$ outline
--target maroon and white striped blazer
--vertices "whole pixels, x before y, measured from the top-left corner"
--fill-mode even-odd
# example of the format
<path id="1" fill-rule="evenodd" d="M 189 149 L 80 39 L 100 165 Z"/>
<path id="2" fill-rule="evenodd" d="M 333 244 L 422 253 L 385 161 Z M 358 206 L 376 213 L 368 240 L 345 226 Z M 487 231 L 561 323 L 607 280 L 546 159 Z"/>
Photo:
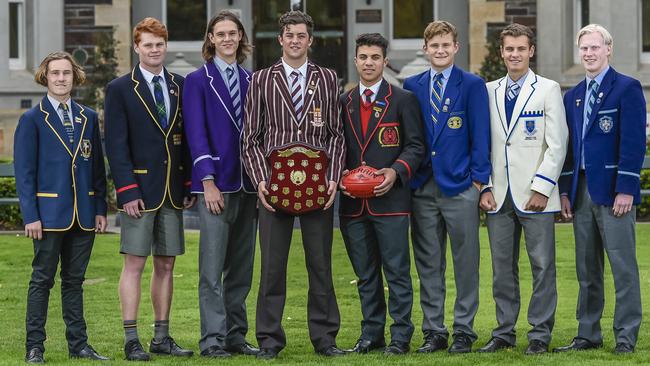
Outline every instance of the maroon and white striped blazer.
<path id="1" fill-rule="evenodd" d="M 336 182 L 340 180 L 345 154 L 345 149 L 339 101 L 336 72 L 308 61 L 302 118 L 297 119 L 283 65 L 281 60 L 270 67 L 253 73 L 247 95 L 244 114 L 243 149 L 242 153 L 245 169 L 257 187 L 261 181 L 269 181 L 270 169 L 266 160 L 267 154 L 275 149 L 293 143 L 302 142 L 325 150 L 330 158 L 330 166 L 328 172 L 328 179 Z"/>

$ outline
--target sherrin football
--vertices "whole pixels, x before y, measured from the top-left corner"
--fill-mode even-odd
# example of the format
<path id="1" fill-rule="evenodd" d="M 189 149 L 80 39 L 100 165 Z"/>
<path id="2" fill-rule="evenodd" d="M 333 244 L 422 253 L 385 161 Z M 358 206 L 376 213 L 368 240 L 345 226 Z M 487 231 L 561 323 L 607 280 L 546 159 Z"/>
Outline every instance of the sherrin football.
<path id="1" fill-rule="evenodd" d="M 345 186 L 347 192 L 357 198 L 370 198 L 375 196 L 373 189 L 384 181 L 384 175 L 379 175 L 375 176 L 374 173 L 378 170 L 370 166 L 364 165 L 352 170 L 342 178 L 342 185 Z"/>

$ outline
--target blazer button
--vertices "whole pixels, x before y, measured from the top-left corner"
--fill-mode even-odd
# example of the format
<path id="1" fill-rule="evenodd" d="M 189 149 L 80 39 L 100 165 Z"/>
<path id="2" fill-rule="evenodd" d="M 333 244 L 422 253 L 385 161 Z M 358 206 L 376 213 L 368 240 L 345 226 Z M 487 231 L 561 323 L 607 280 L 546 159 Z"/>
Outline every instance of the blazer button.
<path id="1" fill-rule="evenodd" d="M 431 156 L 435 156 L 436 154 L 436 152 L 434 151 L 432 151 Z"/>
<path id="2" fill-rule="evenodd" d="M 73 169 L 77 169 L 77 168 L 76 164 L 73 164 Z"/>
<path id="3" fill-rule="evenodd" d="M 512 143 L 508 142 L 507 141 L 506 146 L 511 146 L 511 144 Z"/>
<path id="4" fill-rule="evenodd" d="M 302 134 L 302 131 L 298 130 L 297 133 L 298 135 Z"/>
<path id="5" fill-rule="evenodd" d="M 167 160 L 164 160 L 163 163 L 163 165 L 166 165 L 167 164 Z"/>

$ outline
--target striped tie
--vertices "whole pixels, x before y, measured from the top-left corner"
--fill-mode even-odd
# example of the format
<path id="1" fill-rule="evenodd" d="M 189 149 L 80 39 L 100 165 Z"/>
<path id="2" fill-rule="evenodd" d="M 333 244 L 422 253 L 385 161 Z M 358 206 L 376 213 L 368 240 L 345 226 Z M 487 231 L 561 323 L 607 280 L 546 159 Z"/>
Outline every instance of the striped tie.
<path id="1" fill-rule="evenodd" d="M 512 101 L 517 97 L 520 90 L 520 87 L 518 83 L 514 83 L 508 88 L 508 92 L 507 95 L 508 101 Z"/>
<path id="2" fill-rule="evenodd" d="M 296 114 L 298 120 L 300 120 L 302 116 L 303 102 L 303 97 L 301 89 L 300 80 L 300 73 L 297 71 L 293 71 L 291 74 L 292 79 L 291 94 L 292 100 Z"/>
<path id="3" fill-rule="evenodd" d="M 154 89 L 154 93 L 157 112 L 159 119 L 159 121 L 163 129 L 167 128 L 167 117 L 166 108 L 164 100 L 162 87 L 160 83 L 161 76 L 157 75 L 153 77 Z"/>
<path id="4" fill-rule="evenodd" d="M 430 111 L 431 109 L 431 117 L 434 123 L 437 123 L 437 117 L 440 112 L 442 103 L 442 83 L 441 81 L 442 77 L 442 73 L 437 73 L 434 77 L 432 86 L 430 102 L 431 106 Z"/>
<path id="5" fill-rule="evenodd" d="M 74 134 L 73 125 L 68 112 L 68 108 L 67 104 L 63 103 L 59 103 L 59 109 L 61 109 L 63 117 L 63 125 L 66 131 L 68 137 L 71 144 L 74 142 Z"/>
<path id="6" fill-rule="evenodd" d="M 585 123 L 588 123 L 594 104 L 596 100 L 596 94 L 599 86 L 597 82 L 595 80 L 591 80 L 589 84 L 589 88 L 590 92 L 588 102 L 586 108 L 586 119 Z"/>
<path id="7" fill-rule="evenodd" d="M 365 97 L 364 103 L 365 103 L 366 108 L 370 107 L 370 106 L 372 103 L 372 95 L 374 94 L 372 90 L 370 89 L 366 89 L 363 93 Z"/>
<path id="8" fill-rule="evenodd" d="M 231 98 L 234 114 L 234 118 L 238 126 L 241 128 L 241 103 L 240 92 L 238 86 L 237 80 L 233 66 L 228 66 L 226 70 L 228 81 L 229 91 Z"/>

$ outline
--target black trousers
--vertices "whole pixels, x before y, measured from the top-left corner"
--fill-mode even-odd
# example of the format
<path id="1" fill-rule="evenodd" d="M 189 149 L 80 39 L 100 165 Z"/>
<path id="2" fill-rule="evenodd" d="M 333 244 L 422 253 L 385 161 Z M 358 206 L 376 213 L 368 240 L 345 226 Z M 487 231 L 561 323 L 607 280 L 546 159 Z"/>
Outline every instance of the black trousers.
<path id="1" fill-rule="evenodd" d="M 261 277 L 257 303 L 256 336 L 260 347 L 280 351 L 286 346 L 286 336 L 281 324 L 286 297 L 287 262 L 295 217 L 281 212 L 272 213 L 260 205 L 259 212 L 259 230 L 261 261 Z M 317 210 L 299 217 L 309 283 L 307 311 L 309 335 L 315 350 L 322 350 L 334 344 L 340 325 L 340 317 L 332 281 L 331 260 L 333 229 L 333 208 L 326 210 Z"/>
<path id="2" fill-rule="evenodd" d="M 66 327 L 66 335 L 69 351 L 75 353 L 84 348 L 87 344 L 86 324 L 83 314 L 83 294 L 82 285 L 94 242 L 95 233 L 91 231 L 85 231 L 76 226 L 66 231 L 44 231 L 42 240 L 34 240 L 34 257 L 32 263 L 32 274 L 28 291 L 26 315 L 26 349 L 39 348 L 44 352 L 44 342 L 46 338 L 45 327 L 47 316 L 50 291 L 54 284 L 59 261 L 61 261 L 61 292 L 63 317 Z"/>

